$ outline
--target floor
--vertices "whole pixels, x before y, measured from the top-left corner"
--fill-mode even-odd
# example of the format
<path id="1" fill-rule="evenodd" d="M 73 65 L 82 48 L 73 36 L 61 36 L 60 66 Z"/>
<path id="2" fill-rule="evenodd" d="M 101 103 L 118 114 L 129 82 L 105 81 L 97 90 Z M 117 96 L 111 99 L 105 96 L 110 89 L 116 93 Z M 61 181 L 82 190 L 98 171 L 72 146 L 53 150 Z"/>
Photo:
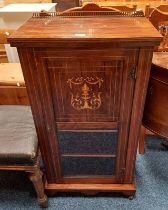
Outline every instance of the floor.
<path id="1" fill-rule="evenodd" d="M 138 153 L 136 163 L 135 177 L 137 189 L 135 198 L 132 201 L 126 198 L 119 194 L 109 193 L 102 193 L 95 196 L 85 196 L 79 193 L 59 193 L 54 196 L 49 198 L 49 206 L 47 210 L 167 210 L 168 208 L 168 149 L 162 145 L 162 142 L 160 138 L 153 136 L 146 138 L 145 155 L 141 156 Z M 14 172 L 0 171 L 0 210 L 39 210 L 35 193 L 32 183 L 30 182 L 25 173 L 19 172 Z"/>

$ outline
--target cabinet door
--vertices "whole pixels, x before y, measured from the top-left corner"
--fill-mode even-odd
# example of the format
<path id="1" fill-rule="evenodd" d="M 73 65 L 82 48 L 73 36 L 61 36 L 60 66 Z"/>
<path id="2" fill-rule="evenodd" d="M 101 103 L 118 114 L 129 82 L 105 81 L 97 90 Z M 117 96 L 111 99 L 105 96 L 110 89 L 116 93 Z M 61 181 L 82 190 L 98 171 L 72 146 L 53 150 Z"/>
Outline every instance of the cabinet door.
<path id="1" fill-rule="evenodd" d="M 49 93 L 52 103 L 52 107 L 54 118 L 57 146 L 55 150 L 60 159 L 60 165 L 58 175 L 60 173 L 59 182 L 86 182 L 103 183 L 101 182 L 114 183 L 121 183 L 124 177 L 125 164 L 130 120 L 135 80 L 134 74 L 137 61 L 138 50 L 134 49 L 113 49 L 109 51 L 104 50 L 98 51 L 63 51 L 47 50 L 44 52 L 39 49 L 35 51 L 38 78 L 39 83 L 44 82 L 41 86 L 42 96 L 44 103 L 48 99 L 44 97 Z M 49 109 L 45 103 L 45 110 Z"/>

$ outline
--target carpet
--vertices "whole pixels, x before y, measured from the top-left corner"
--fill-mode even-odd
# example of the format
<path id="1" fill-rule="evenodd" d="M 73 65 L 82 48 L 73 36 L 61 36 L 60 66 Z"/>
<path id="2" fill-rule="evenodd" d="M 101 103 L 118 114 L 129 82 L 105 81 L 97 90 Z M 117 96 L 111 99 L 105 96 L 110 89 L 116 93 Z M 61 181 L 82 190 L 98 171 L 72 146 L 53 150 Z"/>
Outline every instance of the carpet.
<path id="1" fill-rule="evenodd" d="M 49 205 L 48 210 L 117 210 L 168 210 L 168 151 L 161 143 L 161 138 L 151 136 L 146 139 L 145 151 L 145 155 L 141 156 L 142 155 L 137 154 L 136 166 L 136 171 L 135 173 L 137 189 L 136 195 L 134 199 L 130 200 L 120 195 L 112 193 L 101 193 L 96 196 L 85 196 L 79 193 L 59 193 L 54 196 L 49 198 Z M 16 172 L 0 171 L 0 210 L 20 210 L 24 209 L 29 210 L 33 210 L 39 209 L 37 202 L 36 195 L 32 183 L 28 179 L 24 172 Z"/>

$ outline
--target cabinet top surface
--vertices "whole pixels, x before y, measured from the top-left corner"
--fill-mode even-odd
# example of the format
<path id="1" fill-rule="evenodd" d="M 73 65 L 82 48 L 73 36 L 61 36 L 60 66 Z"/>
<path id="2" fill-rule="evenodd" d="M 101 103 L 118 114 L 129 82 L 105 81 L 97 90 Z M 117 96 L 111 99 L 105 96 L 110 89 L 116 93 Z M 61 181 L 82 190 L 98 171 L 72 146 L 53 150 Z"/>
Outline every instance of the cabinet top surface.
<path id="1" fill-rule="evenodd" d="M 14 45 L 19 45 L 19 42 L 39 42 L 43 41 L 46 42 L 74 40 L 79 41 L 93 41 L 97 40 L 106 41 L 131 41 L 143 41 L 154 42 L 158 44 L 162 37 L 159 33 L 151 24 L 145 17 L 87 17 L 83 18 L 79 17 L 72 18 L 54 17 L 50 18 L 32 18 L 10 36 L 8 40 L 11 43 L 18 43 Z"/>

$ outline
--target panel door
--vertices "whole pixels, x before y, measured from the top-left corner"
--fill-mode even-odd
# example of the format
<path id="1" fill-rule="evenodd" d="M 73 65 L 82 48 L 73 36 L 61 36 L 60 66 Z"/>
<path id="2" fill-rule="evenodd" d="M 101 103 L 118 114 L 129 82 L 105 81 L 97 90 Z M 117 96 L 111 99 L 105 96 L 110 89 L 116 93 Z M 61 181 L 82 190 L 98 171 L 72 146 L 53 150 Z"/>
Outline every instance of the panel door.
<path id="1" fill-rule="evenodd" d="M 60 167 L 57 168 L 59 175 L 58 182 L 71 183 L 81 182 L 100 183 L 104 182 L 111 183 L 121 183 L 124 177 L 125 162 L 127 151 L 127 146 L 131 111 L 135 81 L 133 75 L 137 61 L 138 50 L 134 49 L 113 49 L 109 51 L 104 50 L 98 51 L 79 51 L 62 51 L 48 50 L 44 52 L 39 49 L 35 51 L 37 70 L 39 77 L 39 81 L 43 81 L 44 85 L 41 86 L 43 93 L 43 101 L 45 101 L 45 91 L 51 96 L 55 127 L 57 146 L 55 149 L 59 156 Z"/>

